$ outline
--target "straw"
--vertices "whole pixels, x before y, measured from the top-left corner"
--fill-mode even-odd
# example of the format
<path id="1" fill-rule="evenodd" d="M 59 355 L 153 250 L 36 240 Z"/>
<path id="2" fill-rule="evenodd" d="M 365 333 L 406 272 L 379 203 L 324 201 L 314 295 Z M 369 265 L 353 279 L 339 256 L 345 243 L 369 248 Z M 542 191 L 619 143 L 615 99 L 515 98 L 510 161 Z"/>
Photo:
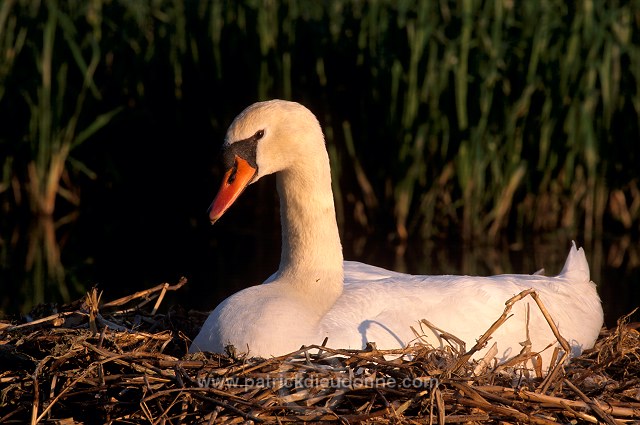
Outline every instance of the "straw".
<path id="1" fill-rule="evenodd" d="M 515 364 L 495 366 L 489 359 L 470 361 L 471 356 L 502 323 L 513 303 L 531 295 L 553 329 L 554 323 L 533 291 L 524 291 L 506 302 L 505 311 L 468 352 L 456 336 L 436 328 L 452 345 L 434 349 L 418 338 L 412 346 L 396 350 L 378 350 L 373 343 L 363 350 L 338 349 L 321 345 L 310 345 L 288 355 L 267 359 L 239 357 L 208 353 L 187 354 L 187 347 L 207 315 L 197 312 L 188 312 L 178 306 L 166 307 L 168 291 L 180 289 L 187 281 L 183 279 L 174 285 L 164 284 L 100 305 L 101 296 L 93 288 L 84 299 L 62 308 L 60 313 L 29 322 L 0 327 L 0 353 L 3 369 L 0 373 L 0 422 L 31 423 L 86 421 L 141 423 L 243 423 L 285 423 L 309 421 L 321 423 L 371 422 L 380 423 L 478 423 L 523 422 L 540 424 L 563 423 L 577 420 L 588 422 L 623 423 L 640 419 L 640 334 L 624 316 L 616 328 L 603 331 L 594 348 L 567 363 L 563 355 L 546 378 L 520 375 L 516 364 L 536 354 L 516 355 Z M 91 316 L 98 332 L 91 330 Z M 556 336 L 562 345 L 564 339 L 558 332 Z M 432 327 L 426 318 L 421 325 Z M 150 299 L 160 300 L 151 307 Z"/>

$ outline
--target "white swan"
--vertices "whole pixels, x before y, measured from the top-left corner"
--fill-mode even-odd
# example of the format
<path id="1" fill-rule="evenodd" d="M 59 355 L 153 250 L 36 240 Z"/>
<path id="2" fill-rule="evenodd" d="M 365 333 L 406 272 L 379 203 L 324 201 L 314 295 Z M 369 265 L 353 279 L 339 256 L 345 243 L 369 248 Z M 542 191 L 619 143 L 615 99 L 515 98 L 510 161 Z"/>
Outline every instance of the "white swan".
<path id="1" fill-rule="evenodd" d="M 326 336 L 330 347 L 362 349 L 370 341 L 380 349 L 401 348 L 411 343 L 415 336 L 410 327 L 419 328 L 418 322 L 423 318 L 465 341 L 468 350 L 502 313 L 507 299 L 528 288 L 535 289 L 559 328 L 560 333 L 570 342 L 573 356 L 593 346 L 603 323 L 603 311 L 583 250 L 572 247 L 563 270 L 555 278 L 536 275 L 502 275 L 487 277 L 457 276 L 418 276 L 403 274 L 356 262 L 343 261 L 331 187 L 330 167 L 322 131 L 316 118 L 305 106 L 289 101 L 274 100 L 252 104 L 239 114 L 228 129 L 223 148 L 223 158 L 226 171 L 220 190 L 210 208 L 210 222 L 217 221 L 248 185 L 269 174 L 275 173 L 281 208 L 282 234 L 281 260 L 278 270 L 262 284 L 239 291 L 218 305 L 208 318 L 190 348 L 190 352 L 201 351 L 223 352 L 226 345 L 233 345 L 237 351 L 264 357 L 282 355 L 299 349 L 302 345 L 321 344 Z M 526 304 L 531 304 L 528 328 L 533 351 L 542 351 L 543 365 L 548 365 L 553 349 L 545 349 L 549 344 L 557 345 L 548 324 L 530 297 L 515 304 L 512 317 L 497 330 L 486 349 L 496 341 L 499 361 L 519 353 L 527 337 Z M 428 341 L 435 346 L 447 343 L 427 331 Z M 484 355 L 484 349 L 473 357 Z"/>

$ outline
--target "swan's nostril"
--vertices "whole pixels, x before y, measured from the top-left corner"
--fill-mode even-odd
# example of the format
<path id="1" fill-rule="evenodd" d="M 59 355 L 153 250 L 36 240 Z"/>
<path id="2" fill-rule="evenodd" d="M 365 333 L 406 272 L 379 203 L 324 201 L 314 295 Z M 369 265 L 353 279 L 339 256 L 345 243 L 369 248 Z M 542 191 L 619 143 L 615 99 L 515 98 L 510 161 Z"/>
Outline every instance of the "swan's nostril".
<path id="1" fill-rule="evenodd" d="M 237 161 L 236 160 L 227 180 L 227 184 L 230 185 L 235 181 L 237 173 L 238 167 Z"/>

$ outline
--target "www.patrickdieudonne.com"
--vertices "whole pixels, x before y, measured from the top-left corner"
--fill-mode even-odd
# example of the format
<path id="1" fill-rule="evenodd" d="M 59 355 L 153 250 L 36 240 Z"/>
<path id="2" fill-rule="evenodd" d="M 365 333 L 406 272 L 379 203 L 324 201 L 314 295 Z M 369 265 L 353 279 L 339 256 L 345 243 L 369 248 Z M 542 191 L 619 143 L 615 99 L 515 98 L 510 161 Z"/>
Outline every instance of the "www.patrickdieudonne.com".
<path id="1" fill-rule="evenodd" d="M 271 388 L 276 390 L 280 389 L 303 388 L 333 388 L 348 389 L 371 388 L 409 388 L 430 390 L 438 386 L 438 379 L 430 377 L 420 377 L 396 379 L 392 377 L 356 377 L 350 370 L 349 375 L 328 377 L 309 376 L 301 373 L 294 376 L 238 377 L 199 377 L 197 381 L 199 388 Z"/>

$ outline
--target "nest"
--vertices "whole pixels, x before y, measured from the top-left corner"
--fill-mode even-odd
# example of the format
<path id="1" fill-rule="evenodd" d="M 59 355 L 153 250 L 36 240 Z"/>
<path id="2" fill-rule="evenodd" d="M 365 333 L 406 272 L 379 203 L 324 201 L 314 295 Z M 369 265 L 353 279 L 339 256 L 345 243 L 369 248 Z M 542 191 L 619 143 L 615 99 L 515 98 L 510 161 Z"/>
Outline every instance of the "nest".
<path id="1" fill-rule="evenodd" d="M 603 331 L 594 348 L 567 363 L 559 354 L 557 364 L 545 378 L 518 366 L 520 361 L 536 357 L 525 349 L 514 361 L 499 365 L 486 361 L 468 361 L 472 353 L 483 346 L 493 331 L 508 317 L 509 302 L 504 314 L 469 351 L 452 335 L 440 332 L 451 346 L 436 349 L 419 340 L 407 349 L 382 351 L 371 345 L 364 350 L 342 350 L 321 346 L 304 347 L 289 355 L 267 359 L 236 357 L 231 349 L 225 355 L 206 353 L 186 354 L 189 343 L 207 315 L 174 307 L 161 314 L 158 310 L 166 291 L 179 289 L 187 282 L 183 279 L 174 286 L 166 284 L 103 304 L 95 288 L 82 300 L 24 324 L 0 323 L 0 423 L 269 423 L 310 422 L 353 423 L 496 423 L 501 422 L 547 424 L 578 422 L 621 424 L 640 420 L 640 332 L 623 317 L 616 328 Z"/>

